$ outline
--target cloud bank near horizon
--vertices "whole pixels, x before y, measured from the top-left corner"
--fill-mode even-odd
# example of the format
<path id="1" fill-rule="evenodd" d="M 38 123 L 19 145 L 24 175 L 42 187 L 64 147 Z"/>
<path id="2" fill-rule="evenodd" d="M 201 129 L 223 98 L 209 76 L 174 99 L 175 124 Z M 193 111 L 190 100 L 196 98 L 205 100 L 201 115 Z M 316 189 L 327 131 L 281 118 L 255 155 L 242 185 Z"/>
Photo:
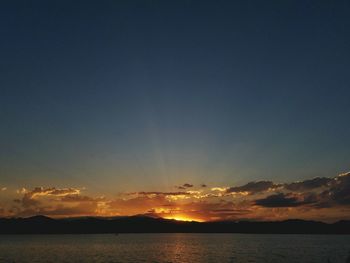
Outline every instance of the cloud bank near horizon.
<path id="1" fill-rule="evenodd" d="M 218 186 L 208 187 L 204 184 L 196 186 L 187 182 L 175 187 L 178 191 L 142 191 L 121 193 L 111 198 L 103 196 L 89 196 L 85 188 L 76 188 L 36 187 L 30 190 L 23 188 L 16 191 L 16 197 L 9 203 L 4 203 L 0 210 L 1 216 L 10 216 L 23 217 L 41 214 L 56 217 L 87 216 L 119 216 L 141 214 L 170 218 L 185 218 L 203 221 L 216 220 L 282 220 L 290 218 L 311 219 L 325 221 L 332 221 L 350 218 L 350 171 L 334 177 L 318 177 L 302 181 L 287 183 L 277 183 L 270 181 L 256 181 L 238 186 Z"/>

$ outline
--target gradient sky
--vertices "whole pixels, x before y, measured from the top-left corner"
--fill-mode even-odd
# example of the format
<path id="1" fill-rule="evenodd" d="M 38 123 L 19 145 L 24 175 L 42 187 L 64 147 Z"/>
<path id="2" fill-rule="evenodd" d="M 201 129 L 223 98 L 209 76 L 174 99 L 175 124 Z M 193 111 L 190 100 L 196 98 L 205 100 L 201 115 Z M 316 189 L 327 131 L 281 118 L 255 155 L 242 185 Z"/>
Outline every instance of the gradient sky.
<path id="1" fill-rule="evenodd" d="M 348 1 L 76 1 L 4 1 L 0 7 L 0 126 L 0 187 L 4 187 L 3 200 L 11 199 L 14 192 L 37 187 L 66 189 L 72 187 L 86 190 L 93 195 L 113 196 L 122 192 L 155 191 L 173 191 L 174 187 L 186 183 L 196 185 L 205 184 L 209 187 L 231 187 L 262 180 L 284 183 L 320 177 L 332 178 L 350 169 L 350 103 L 350 5 Z"/>

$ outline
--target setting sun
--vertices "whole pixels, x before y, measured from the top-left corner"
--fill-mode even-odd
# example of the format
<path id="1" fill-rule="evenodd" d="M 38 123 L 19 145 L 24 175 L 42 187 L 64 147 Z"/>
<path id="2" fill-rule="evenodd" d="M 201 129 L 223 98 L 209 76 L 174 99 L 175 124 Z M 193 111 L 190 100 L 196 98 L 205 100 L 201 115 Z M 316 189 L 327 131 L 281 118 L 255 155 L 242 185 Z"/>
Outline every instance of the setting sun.
<path id="1" fill-rule="evenodd" d="M 178 221 L 184 221 L 189 222 L 194 221 L 199 222 L 203 222 L 205 221 L 201 219 L 193 218 L 189 217 L 180 215 L 176 215 L 172 216 L 168 216 L 163 218 L 166 219 L 170 219 Z"/>

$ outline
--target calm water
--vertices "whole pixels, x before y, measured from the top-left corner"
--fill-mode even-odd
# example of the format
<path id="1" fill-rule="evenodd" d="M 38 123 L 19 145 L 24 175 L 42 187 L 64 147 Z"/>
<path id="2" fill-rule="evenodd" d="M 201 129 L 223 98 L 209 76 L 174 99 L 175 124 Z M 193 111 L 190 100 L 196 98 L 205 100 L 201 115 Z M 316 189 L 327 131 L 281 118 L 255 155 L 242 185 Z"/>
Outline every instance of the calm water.
<path id="1" fill-rule="evenodd" d="M 259 235 L 237 234 L 122 234 L 117 236 L 113 235 L 23 235 L 18 236 L 10 235 L 0 236 L 0 262 L 106 262 L 214 262 L 218 263 L 225 262 L 323 262 L 338 262 L 345 263 L 350 249 L 350 236 L 294 235 Z"/>

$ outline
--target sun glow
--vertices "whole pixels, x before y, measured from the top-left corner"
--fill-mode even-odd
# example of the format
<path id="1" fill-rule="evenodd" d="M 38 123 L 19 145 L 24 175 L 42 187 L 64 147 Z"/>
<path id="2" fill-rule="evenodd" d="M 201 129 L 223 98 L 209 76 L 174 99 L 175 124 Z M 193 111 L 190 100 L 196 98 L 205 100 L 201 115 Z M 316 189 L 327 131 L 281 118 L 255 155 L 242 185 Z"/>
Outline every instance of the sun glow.
<path id="1" fill-rule="evenodd" d="M 170 219 L 178 221 L 184 221 L 189 222 L 194 221 L 198 222 L 202 222 L 205 220 L 194 218 L 189 217 L 180 215 L 175 215 L 173 216 L 168 216 L 163 218 L 166 219 Z"/>

